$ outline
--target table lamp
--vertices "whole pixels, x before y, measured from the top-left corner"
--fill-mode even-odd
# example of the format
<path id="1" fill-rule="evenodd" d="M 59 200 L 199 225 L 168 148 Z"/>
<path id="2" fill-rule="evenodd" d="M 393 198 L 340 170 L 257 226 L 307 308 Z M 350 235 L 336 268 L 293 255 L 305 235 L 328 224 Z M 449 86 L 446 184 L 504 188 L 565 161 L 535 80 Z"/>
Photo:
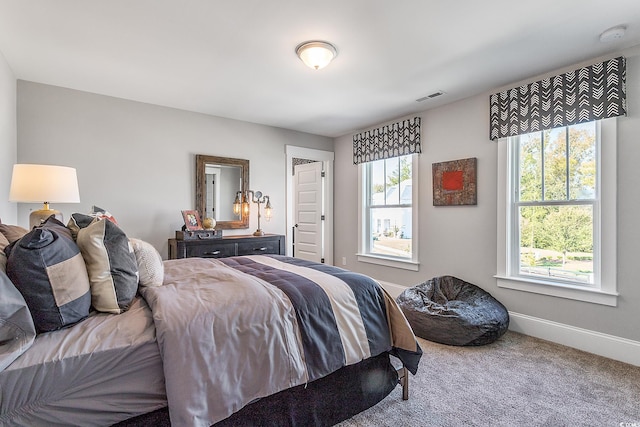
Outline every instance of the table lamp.
<path id="1" fill-rule="evenodd" d="M 52 215 L 63 223 L 62 213 L 49 207 L 49 203 L 76 203 L 80 202 L 76 169 L 63 166 L 26 164 L 14 164 L 9 197 L 9 201 L 28 203 L 44 203 L 43 209 L 31 211 L 29 222 L 29 228 L 39 225 Z"/>

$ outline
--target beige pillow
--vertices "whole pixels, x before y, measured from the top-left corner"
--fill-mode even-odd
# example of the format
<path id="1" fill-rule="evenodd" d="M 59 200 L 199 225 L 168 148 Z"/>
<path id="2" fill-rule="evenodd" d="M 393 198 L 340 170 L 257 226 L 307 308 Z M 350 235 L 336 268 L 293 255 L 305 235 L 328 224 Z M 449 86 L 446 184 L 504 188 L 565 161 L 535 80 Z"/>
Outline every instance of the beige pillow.
<path id="1" fill-rule="evenodd" d="M 10 243 L 6 237 L 5 238 L 4 234 L 0 233 L 0 253 L 4 253 L 4 248 L 10 244 Z"/>
<path id="2" fill-rule="evenodd" d="M 91 301 L 94 308 L 98 311 L 117 314 L 127 311 L 137 292 L 138 284 L 138 270 L 134 252 L 127 236 L 119 227 L 109 220 L 100 220 L 96 218 L 87 226 L 78 230 L 77 237 L 77 243 L 85 262 L 91 286 Z M 81 214 L 73 214 L 74 217 Z"/>
<path id="3" fill-rule="evenodd" d="M 4 235 L 4 237 L 9 241 L 7 242 L 11 243 L 21 238 L 30 231 L 20 226 L 14 225 L 0 224 L 0 234 Z"/>
<path id="4" fill-rule="evenodd" d="M 139 285 L 153 287 L 162 285 L 164 277 L 164 267 L 162 259 L 158 251 L 150 243 L 140 240 L 141 239 L 130 238 L 131 245 L 132 244 L 138 267 L 139 275 Z"/>
<path id="5" fill-rule="evenodd" d="M 15 240 L 19 240 L 23 235 L 27 233 L 27 230 L 21 227 L 15 226 L 11 226 L 4 224 L 0 224 L 0 270 L 6 273 L 7 258 L 4 251 L 5 247 L 9 245 L 13 240 L 10 241 L 5 235 L 5 232 L 11 236 Z M 24 231 L 24 234 L 21 232 Z"/>

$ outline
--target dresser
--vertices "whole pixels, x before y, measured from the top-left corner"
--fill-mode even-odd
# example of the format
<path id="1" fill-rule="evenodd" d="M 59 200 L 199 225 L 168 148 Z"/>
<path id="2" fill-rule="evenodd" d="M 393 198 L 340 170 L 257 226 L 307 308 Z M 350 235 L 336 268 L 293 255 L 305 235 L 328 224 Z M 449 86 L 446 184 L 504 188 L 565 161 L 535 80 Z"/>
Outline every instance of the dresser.
<path id="1" fill-rule="evenodd" d="M 233 236 L 227 236 L 217 239 L 187 240 L 169 239 L 169 259 L 175 259 L 193 257 L 221 258 L 225 257 L 243 255 L 276 254 L 285 255 L 285 243 L 283 235 L 269 234 L 262 236 L 245 235 Z"/>

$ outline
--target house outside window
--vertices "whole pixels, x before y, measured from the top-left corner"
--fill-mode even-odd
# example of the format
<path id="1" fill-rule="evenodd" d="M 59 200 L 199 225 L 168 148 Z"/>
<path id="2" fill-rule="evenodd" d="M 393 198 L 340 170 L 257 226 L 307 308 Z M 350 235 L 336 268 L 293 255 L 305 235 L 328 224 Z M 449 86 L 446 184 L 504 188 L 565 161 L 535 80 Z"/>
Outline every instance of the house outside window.
<path id="1" fill-rule="evenodd" d="M 552 129 L 508 138 L 499 142 L 499 175 L 498 234 L 499 238 L 497 286 L 611 305 L 616 305 L 615 261 L 615 118 Z"/>
<path id="2" fill-rule="evenodd" d="M 358 259 L 362 261 L 408 269 L 417 270 L 417 255 L 416 238 L 417 216 L 415 203 L 417 191 L 417 154 L 397 157 L 360 164 L 360 217 L 361 235 Z"/>

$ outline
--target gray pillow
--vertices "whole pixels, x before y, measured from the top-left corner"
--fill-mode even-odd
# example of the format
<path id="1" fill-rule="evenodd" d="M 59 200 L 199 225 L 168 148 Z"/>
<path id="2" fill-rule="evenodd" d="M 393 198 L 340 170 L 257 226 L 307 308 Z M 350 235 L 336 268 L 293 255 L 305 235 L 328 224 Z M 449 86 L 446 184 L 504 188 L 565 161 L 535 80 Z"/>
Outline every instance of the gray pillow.
<path id="1" fill-rule="evenodd" d="M 0 372 L 8 366 L 19 356 L 27 350 L 33 343 L 36 333 L 33 321 L 25 300 L 4 272 L 0 270 Z"/>
<path id="2" fill-rule="evenodd" d="M 22 295 L 28 306 L 38 333 L 59 329 L 76 323 L 88 317 L 90 308 L 91 300 L 88 276 L 83 258 L 78 247 L 72 239 L 69 230 L 52 216 L 40 226 L 36 227 L 19 240 L 15 241 L 5 249 L 8 257 L 7 264 L 7 275 Z"/>

